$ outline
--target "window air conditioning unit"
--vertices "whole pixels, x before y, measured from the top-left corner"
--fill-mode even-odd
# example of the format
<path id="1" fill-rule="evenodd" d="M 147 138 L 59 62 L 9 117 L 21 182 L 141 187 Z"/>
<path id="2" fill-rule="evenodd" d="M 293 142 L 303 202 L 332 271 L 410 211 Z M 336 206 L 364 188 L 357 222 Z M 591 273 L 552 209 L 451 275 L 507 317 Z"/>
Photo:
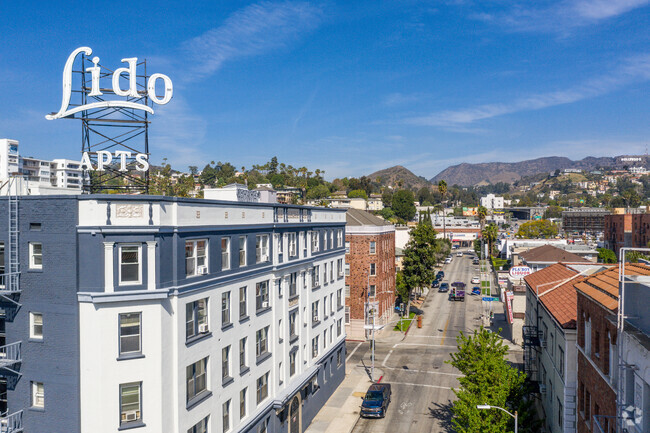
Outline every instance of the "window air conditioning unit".
<path id="1" fill-rule="evenodd" d="M 262 301 L 262 308 L 267 308 L 269 307 L 269 303 L 268 301 L 264 301 L 263 303 Z"/>
<path id="2" fill-rule="evenodd" d="M 138 411 L 132 410 L 134 411 L 129 411 L 125 412 L 125 417 L 127 422 L 131 421 L 135 421 L 138 419 L 137 412 Z"/>
<path id="3" fill-rule="evenodd" d="M 207 333 L 208 331 L 208 324 L 206 323 L 202 324 L 199 324 L 198 329 L 199 333 Z"/>
<path id="4" fill-rule="evenodd" d="M 539 384 L 540 395 L 541 394 L 546 394 L 547 390 L 546 385 L 544 384 Z"/>
<path id="5" fill-rule="evenodd" d="M 197 269 L 198 274 L 201 275 L 206 275 L 208 273 L 207 270 L 207 266 L 198 266 Z"/>

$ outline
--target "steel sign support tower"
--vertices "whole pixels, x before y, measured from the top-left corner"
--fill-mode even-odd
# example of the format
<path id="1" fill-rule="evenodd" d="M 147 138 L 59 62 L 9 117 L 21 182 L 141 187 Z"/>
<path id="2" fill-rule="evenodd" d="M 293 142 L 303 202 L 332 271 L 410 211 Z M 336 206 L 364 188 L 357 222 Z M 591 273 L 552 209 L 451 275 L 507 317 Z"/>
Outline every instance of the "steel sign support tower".
<path id="1" fill-rule="evenodd" d="M 112 153 L 129 151 L 130 157 L 124 155 L 127 171 L 119 171 L 121 160 L 116 158 L 101 171 L 83 170 L 84 192 L 97 193 L 112 191 L 136 194 L 147 194 L 149 189 L 149 171 L 135 171 L 136 154 L 144 154 L 149 156 L 148 137 L 148 129 L 149 125 L 148 112 L 124 107 L 102 107 L 82 110 L 79 117 L 70 116 L 66 118 L 80 119 L 82 123 L 82 153 L 87 153 L 93 166 L 97 166 L 99 151 L 107 151 Z M 110 100 L 105 95 L 116 95 L 114 88 L 101 88 L 101 95 L 93 95 L 91 84 L 91 72 L 85 67 L 95 64 L 101 68 L 100 79 L 110 79 L 114 71 L 90 60 L 82 53 L 81 58 L 81 69 L 72 71 L 80 77 L 81 85 L 80 90 L 71 90 L 79 96 L 80 106 Z M 153 106 L 147 91 L 147 79 L 146 60 L 137 63 L 138 67 L 143 66 L 144 74 L 135 74 L 138 97 L 127 96 L 127 101 L 147 106 Z M 120 82 L 128 81 L 128 78 L 120 74 Z"/>

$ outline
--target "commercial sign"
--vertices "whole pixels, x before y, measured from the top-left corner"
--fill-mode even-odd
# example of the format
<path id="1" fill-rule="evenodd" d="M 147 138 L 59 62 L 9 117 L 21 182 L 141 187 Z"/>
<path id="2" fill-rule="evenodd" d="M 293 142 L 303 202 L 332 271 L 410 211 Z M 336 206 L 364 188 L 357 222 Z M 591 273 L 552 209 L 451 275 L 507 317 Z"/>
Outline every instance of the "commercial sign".
<path id="1" fill-rule="evenodd" d="M 514 294 L 512 291 L 508 291 L 507 293 L 506 291 L 506 306 L 508 314 L 509 323 L 512 324 L 513 322 L 513 308 L 512 303 L 514 298 Z"/>
<path id="2" fill-rule="evenodd" d="M 524 266 L 516 266 L 511 268 L 509 272 L 511 277 L 517 278 L 521 278 L 526 276 L 532 273 L 532 271 L 530 267 Z"/>
<path id="3" fill-rule="evenodd" d="M 167 75 L 155 73 L 150 76 L 147 82 L 147 91 L 141 93 L 137 88 L 137 57 L 121 59 L 129 66 L 115 69 L 112 75 L 112 93 L 118 96 L 126 98 L 126 100 L 104 100 L 71 107 L 69 106 L 72 93 L 72 79 L 73 65 L 77 56 L 82 53 L 87 56 L 92 55 L 92 49 L 88 47 L 79 47 L 70 54 L 64 66 L 62 83 L 63 89 L 61 107 L 59 111 L 45 116 L 48 120 L 65 118 L 82 111 L 102 108 L 117 107 L 144 111 L 154 115 L 154 110 L 146 104 L 129 101 L 128 98 L 140 98 L 146 95 L 154 103 L 160 105 L 168 104 L 173 95 L 173 85 L 171 80 Z M 141 153 L 134 154 L 128 151 L 117 151 L 113 154 L 107 151 L 97 151 L 97 166 L 93 168 L 88 152 L 84 152 L 80 164 L 83 170 L 97 170 L 101 171 L 111 163 L 114 158 L 120 162 L 118 171 L 127 171 L 127 159 L 135 158 L 135 170 L 143 172 L 149 170 L 148 155 Z M 98 64 L 100 59 L 96 55 L 92 60 L 93 66 L 85 69 L 91 74 L 91 89 L 87 96 L 96 97 L 103 95 L 100 83 L 101 72 L 101 68 Z M 164 92 L 161 98 L 156 95 L 156 84 L 158 80 L 162 81 Z M 129 85 L 127 89 L 121 89 L 120 84 L 120 76 L 127 76 Z"/>

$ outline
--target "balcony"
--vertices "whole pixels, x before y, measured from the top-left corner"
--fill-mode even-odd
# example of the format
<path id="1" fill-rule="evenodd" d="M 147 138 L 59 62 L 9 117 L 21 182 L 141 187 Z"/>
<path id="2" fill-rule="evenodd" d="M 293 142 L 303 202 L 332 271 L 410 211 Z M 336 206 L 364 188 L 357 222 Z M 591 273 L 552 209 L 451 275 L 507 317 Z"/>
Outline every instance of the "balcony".
<path id="1" fill-rule="evenodd" d="M 8 273 L 0 274 L 0 295 L 4 295 L 16 293 L 20 292 L 19 278 L 20 274 L 18 271 L 13 273 Z"/>
<path id="2" fill-rule="evenodd" d="M 2 346 L 0 346 L 0 368 L 6 368 L 18 363 L 22 362 L 21 353 L 21 341 Z"/>
<path id="3" fill-rule="evenodd" d="M 9 415 L 4 416 L 0 418 L 0 433 L 16 433 L 23 432 L 23 410 L 15 412 Z"/>

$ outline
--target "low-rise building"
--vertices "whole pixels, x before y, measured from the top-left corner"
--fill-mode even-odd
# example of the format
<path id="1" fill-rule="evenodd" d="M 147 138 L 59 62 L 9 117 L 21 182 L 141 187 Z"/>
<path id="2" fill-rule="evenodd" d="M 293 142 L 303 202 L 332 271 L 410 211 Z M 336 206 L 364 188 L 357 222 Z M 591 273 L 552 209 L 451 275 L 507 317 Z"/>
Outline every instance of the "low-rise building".
<path id="1" fill-rule="evenodd" d="M 552 245 L 543 245 L 519 254 L 519 256 L 523 264 L 529 267 L 534 272 L 559 262 L 579 264 L 589 264 L 591 262 L 578 255 Z"/>
<path id="2" fill-rule="evenodd" d="M 367 201 L 367 210 L 370 211 L 380 211 L 384 208 L 382 196 L 381 194 L 370 194 L 370 196 Z"/>

